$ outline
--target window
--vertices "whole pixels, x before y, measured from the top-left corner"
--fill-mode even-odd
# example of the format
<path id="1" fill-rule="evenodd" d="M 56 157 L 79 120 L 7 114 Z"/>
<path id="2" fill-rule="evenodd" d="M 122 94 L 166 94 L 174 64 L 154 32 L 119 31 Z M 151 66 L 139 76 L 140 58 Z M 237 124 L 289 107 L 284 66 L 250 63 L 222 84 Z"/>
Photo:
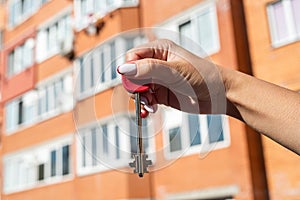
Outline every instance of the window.
<path id="1" fill-rule="evenodd" d="M 72 32 L 71 22 L 71 18 L 70 14 L 67 14 L 62 17 L 58 20 L 44 28 L 42 28 L 38 31 L 37 38 L 37 61 L 41 62 L 42 61 L 60 52 L 62 47 L 63 47 L 63 43 L 71 37 L 73 37 Z"/>
<path id="2" fill-rule="evenodd" d="M 4 36 L 4 32 L 1 28 L 0 31 L 0 50 L 2 50 L 3 46 Z"/>
<path id="3" fill-rule="evenodd" d="M 42 118 L 48 118 L 57 114 L 63 111 L 68 111 L 72 109 L 73 107 L 73 93 L 72 95 L 73 85 L 72 74 L 70 73 L 64 73 L 66 74 L 60 76 L 55 79 L 45 83 L 38 86 L 38 100 L 37 104 L 38 110 L 38 116 Z"/>
<path id="4" fill-rule="evenodd" d="M 86 27 L 91 20 L 92 15 L 93 15 L 97 17 L 101 17 L 115 9 L 122 7 L 132 6 L 136 6 L 137 5 L 139 1 L 137 0 L 85 0 L 75 0 L 74 3 L 74 7 L 76 24 L 76 28 L 79 29 Z"/>
<path id="5" fill-rule="evenodd" d="M 29 91 L 28 93 L 21 97 L 10 102 L 6 105 L 6 131 L 9 132 L 16 130 L 19 126 L 32 123 L 36 118 L 36 111 L 34 107 L 34 103 L 30 101 L 32 100 L 30 99 L 35 99 Z"/>
<path id="6" fill-rule="evenodd" d="M 210 147 L 215 148 L 213 147 L 219 148 L 228 146 L 229 142 L 229 131 L 228 124 L 227 120 L 225 116 L 217 115 L 204 115 L 188 114 L 172 109 L 166 109 L 165 112 L 164 133 L 164 137 L 166 149 L 166 153 L 167 157 L 172 157 L 181 155 L 185 154 L 200 153 L 206 150 Z"/>
<path id="7" fill-rule="evenodd" d="M 64 112 L 71 110 L 73 107 L 73 96 L 72 92 L 73 86 L 73 82 L 71 73 L 65 73 L 59 76 L 55 79 L 51 81 L 47 81 L 46 83 L 40 83 L 37 89 L 28 92 L 22 96 L 6 104 L 6 131 L 10 133 L 16 130 L 24 125 L 30 125 L 38 120 L 42 120 L 58 114 Z"/>
<path id="8" fill-rule="evenodd" d="M 219 51 L 220 47 L 218 25 L 216 7 L 214 3 L 209 2 L 207 3 L 201 3 L 190 9 L 182 12 L 163 23 L 160 26 L 166 29 L 179 33 L 179 39 L 175 38 L 171 35 L 163 35 L 163 37 L 170 38 L 184 47 L 197 54 L 201 56 L 211 55 Z"/>
<path id="9" fill-rule="evenodd" d="M 70 150 L 70 146 L 72 141 L 72 136 L 67 136 L 57 140 L 48 142 L 48 143 L 40 146 L 31 148 L 28 150 L 24 150 L 20 153 L 15 153 L 4 156 L 4 192 L 9 193 L 31 188 L 36 186 L 42 183 L 47 183 L 56 182 L 63 179 L 66 176 L 71 174 Z"/>
<path id="10" fill-rule="evenodd" d="M 32 38 L 25 40 L 25 43 L 17 47 L 8 54 L 8 65 L 7 75 L 10 76 L 17 74 L 29 67 L 31 67 L 34 63 L 33 53 L 34 49 L 34 39 Z"/>
<path id="11" fill-rule="evenodd" d="M 300 39 L 300 15 L 298 11 L 299 11 L 300 7 L 300 0 L 281 0 L 270 4 L 269 3 L 267 7 L 269 24 L 270 28 L 272 45 L 275 47 L 278 47 L 295 41 Z"/>
<path id="12" fill-rule="evenodd" d="M 78 170 L 80 174 L 86 174 L 94 172 L 103 170 L 120 168 L 128 165 L 132 158 L 131 155 L 136 152 L 137 144 L 136 132 L 131 132 L 136 130 L 135 123 L 132 118 L 124 117 L 118 117 L 118 119 L 113 119 L 99 124 L 99 123 L 92 125 L 87 128 L 83 128 L 79 130 L 79 140 L 80 144 L 78 145 L 79 159 L 78 157 L 79 163 Z M 146 120 L 144 120 L 143 134 L 144 138 L 144 148 L 147 153 L 151 153 L 150 148 L 154 141 L 151 139 L 149 139 L 149 127 Z M 149 157 L 153 157 L 153 155 L 149 155 Z"/>
<path id="13" fill-rule="evenodd" d="M 69 149 L 69 145 L 66 145 L 62 147 L 62 175 L 66 175 L 70 173 L 70 160 Z"/>
<path id="14" fill-rule="evenodd" d="M 117 76 L 116 70 L 117 66 L 123 63 L 125 58 L 124 57 L 125 53 L 128 49 L 128 47 L 132 47 L 132 45 L 139 45 L 142 41 L 142 37 L 138 37 L 130 38 L 119 38 L 121 37 L 113 38 L 112 40 L 102 44 L 98 47 L 80 57 L 76 62 L 78 70 L 78 78 L 77 93 L 79 98 L 84 98 L 88 95 L 92 95 L 94 91 L 95 92 L 106 89 L 119 83 L 119 76 Z"/>
<path id="15" fill-rule="evenodd" d="M 29 17 L 41 7 L 42 5 L 51 0 L 11 0 L 9 3 L 9 15 L 8 20 L 9 26 L 13 27 L 19 24 Z"/>

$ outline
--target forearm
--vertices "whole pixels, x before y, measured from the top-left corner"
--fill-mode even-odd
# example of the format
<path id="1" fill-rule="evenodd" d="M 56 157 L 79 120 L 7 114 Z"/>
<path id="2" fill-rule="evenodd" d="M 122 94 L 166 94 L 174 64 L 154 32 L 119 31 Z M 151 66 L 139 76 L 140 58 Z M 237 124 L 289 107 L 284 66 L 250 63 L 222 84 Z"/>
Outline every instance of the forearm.
<path id="1" fill-rule="evenodd" d="M 226 90 L 226 96 L 229 102 L 228 114 L 243 121 L 250 126 L 260 132 L 276 141 L 282 145 L 285 146 L 300 155 L 300 95 L 297 93 L 266 82 L 236 71 L 226 69 L 222 69 L 221 71 Z"/>

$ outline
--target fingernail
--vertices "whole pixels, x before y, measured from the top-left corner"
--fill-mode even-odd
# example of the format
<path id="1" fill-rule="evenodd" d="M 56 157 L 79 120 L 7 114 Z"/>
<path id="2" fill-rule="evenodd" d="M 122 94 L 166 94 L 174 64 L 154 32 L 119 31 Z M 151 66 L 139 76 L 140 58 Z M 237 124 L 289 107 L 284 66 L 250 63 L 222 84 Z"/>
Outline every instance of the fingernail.
<path id="1" fill-rule="evenodd" d="M 117 72 L 120 74 L 125 75 L 135 75 L 137 73 L 137 69 L 136 64 L 132 63 L 126 63 L 122 65 L 121 65 L 117 68 Z"/>
<path id="2" fill-rule="evenodd" d="M 145 110 L 146 110 L 151 113 L 155 113 L 157 111 L 158 107 L 156 104 L 154 105 L 144 105 Z"/>

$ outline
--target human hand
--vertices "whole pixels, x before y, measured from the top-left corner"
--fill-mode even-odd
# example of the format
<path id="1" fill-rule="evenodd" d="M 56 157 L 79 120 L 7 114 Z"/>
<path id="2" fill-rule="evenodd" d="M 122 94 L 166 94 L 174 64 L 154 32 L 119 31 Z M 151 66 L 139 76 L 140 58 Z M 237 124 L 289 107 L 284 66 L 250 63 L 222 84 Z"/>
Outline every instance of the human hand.
<path id="1" fill-rule="evenodd" d="M 177 45 L 173 41 L 162 39 L 145 44 L 130 50 L 126 55 L 126 59 L 128 63 L 122 65 L 118 67 L 118 72 L 123 75 L 132 82 L 142 85 L 148 85 L 150 90 L 141 94 L 142 99 L 146 103 L 146 107 L 154 107 L 158 104 L 163 104 L 190 113 L 203 113 L 226 114 L 226 101 L 224 85 L 220 74 L 221 68 L 210 62 L 193 54 Z"/>

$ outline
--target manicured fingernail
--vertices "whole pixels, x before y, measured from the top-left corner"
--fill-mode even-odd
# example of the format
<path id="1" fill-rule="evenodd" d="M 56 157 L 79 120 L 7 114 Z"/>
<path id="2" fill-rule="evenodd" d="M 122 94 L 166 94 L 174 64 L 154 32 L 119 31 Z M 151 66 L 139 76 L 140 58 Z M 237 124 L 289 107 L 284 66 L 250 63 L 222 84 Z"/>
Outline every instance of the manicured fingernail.
<path id="1" fill-rule="evenodd" d="M 146 110 L 151 113 L 155 113 L 157 111 L 158 107 L 156 104 L 154 105 L 144 105 L 145 110 Z"/>
<path id="2" fill-rule="evenodd" d="M 147 104 L 149 104 L 147 98 L 143 96 L 141 96 L 141 104 L 143 104 L 145 109 L 146 110 L 151 113 L 152 113 L 156 112 L 157 108 L 157 105 L 153 105 L 153 106 Z"/>
<path id="3" fill-rule="evenodd" d="M 137 69 L 136 64 L 132 63 L 126 63 L 122 65 L 121 65 L 117 68 L 117 72 L 120 74 L 125 75 L 135 75 L 137 73 Z"/>

